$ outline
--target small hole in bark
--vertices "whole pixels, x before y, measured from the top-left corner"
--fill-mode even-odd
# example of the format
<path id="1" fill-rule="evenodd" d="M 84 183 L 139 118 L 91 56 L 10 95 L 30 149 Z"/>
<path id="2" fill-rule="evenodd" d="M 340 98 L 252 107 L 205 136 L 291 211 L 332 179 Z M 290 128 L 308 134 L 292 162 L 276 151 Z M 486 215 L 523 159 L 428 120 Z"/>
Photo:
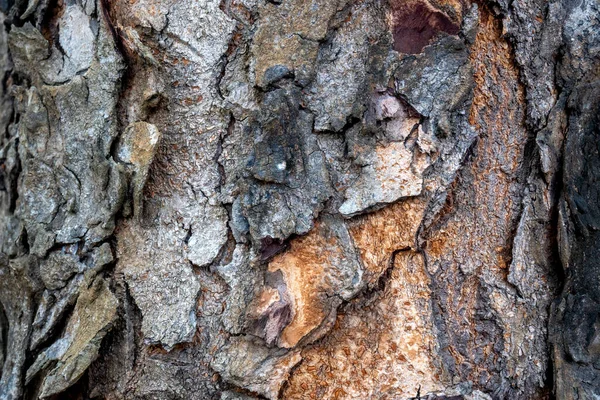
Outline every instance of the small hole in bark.
<path id="1" fill-rule="evenodd" d="M 400 0 L 392 2 L 394 50 L 402 53 L 415 54 L 420 53 L 424 47 L 428 45 L 434 37 L 443 32 L 453 35 L 459 34 L 459 26 L 452 21 L 448 16 L 441 12 L 436 10 L 426 3 L 420 2 L 411 2 L 405 3 L 404 0 Z"/>

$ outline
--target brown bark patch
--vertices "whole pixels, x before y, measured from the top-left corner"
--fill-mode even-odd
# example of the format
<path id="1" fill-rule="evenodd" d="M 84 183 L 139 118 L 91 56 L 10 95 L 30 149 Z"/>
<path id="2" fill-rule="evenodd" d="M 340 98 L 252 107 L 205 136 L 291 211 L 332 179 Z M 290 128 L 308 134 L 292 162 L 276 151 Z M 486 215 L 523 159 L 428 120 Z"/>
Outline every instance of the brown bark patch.
<path id="1" fill-rule="evenodd" d="M 333 261 L 343 257 L 341 246 L 336 237 L 324 236 L 319 229 L 319 222 L 309 234 L 295 240 L 291 243 L 290 250 L 275 257 L 269 265 L 269 272 L 281 271 L 289 294 L 293 303 L 293 316 L 291 321 L 282 332 L 278 343 L 284 347 L 293 347 L 303 338 L 319 326 L 330 312 L 326 294 L 332 292 L 331 284 L 328 280 L 329 270 Z"/>
<path id="2" fill-rule="evenodd" d="M 392 26 L 394 41 L 394 49 L 400 53 L 415 54 L 420 53 L 424 47 L 428 45 L 432 40 L 436 36 L 443 32 L 452 35 L 458 34 L 460 28 L 458 24 L 454 21 L 446 14 L 436 9 L 426 1 L 405 1 L 401 0 L 392 2 Z"/>
<path id="3" fill-rule="evenodd" d="M 374 285 L 384 271 L 388 268 L 393 252 L 406 247 L 414 247 L 416 233 L 422 219 L 425 203 L 423 199 L 411 198 L 391 205 L 383 209 L 352 220 L 349 229 L 356 248 L 359 250 L 362 262 L 365 268 L 365 277 L 370 287 Z"/>
<path id="4" fill-rule="evenodd" d="M 469 122 L 479 131 L 479 139 L 473 151 L 474 158 L 460 173 L 452 188 L 453 203 L 451 208 L 443 209 L 445 214 L 424 235 L 427 239 L 425 250 L 434 293 L 434 300 L 443 317 L 443 328 L 447 336 L 444 351 L 454 359 L 454 365 L 446 365 L 452 374 L 462 380 L 472 380 L 477 388 L 493 391 L 500 386 L 502 373 L 506 373 L 502 352 L 509 351 L 514 335 L 520 335 L 522 327 L 511 325 L 505 304 L 511 304 L 510 314 L 528 313 L 527 306 L 514 304 L 506 281 L 515 230 L 520 217 L 523 167 L 520 162 L 524 158 L 528 137 L 524 122 L 524 94 L 518 80 L 518 74 L 509 45 L 502 37 L 500 24 L 482 7 L 479 30 L 470 53 L 476 85 Z"/>
<path id="5" fill-rule="evenodd" d="M 375 393 L 377 398 L 402 398 L 416 396 L 419 386 L 424 393 L 442 389 L 440 374 L 431 355 L 435 353 L 435 338 L 432 331 L 429 280 L 421 255 L 407 250 L 396 255 L 393 269 L 384 290 L 367 301 L 363 298 L 351 303 L 345 314 L 339 315 L 335 328 L 325 339 L 316 346 L 303 352 L 303 363 L 295 370 L 284 393 L 285 399 L 324 399 L 369 398 Z"/>
<path id="6" fill-rule="evenodd" d="M 289 250 L 276 256 L 269 265 L 269 272 L 281 271 L 287 290 L 285 294 L 290 296 L 293 306 L 293 316 L 291 322 L 282 331 L 278 343 L 282 347 L 294 347 L 303 339 L 323 325 L 328 317 L 334 313 L 341 300 L 334 296 L 345 290 L 352 290 L 348 277 L 340 276 L 347 271 L 339 265 L 352 262 L 354 251 L 350 252 L 344 246 L 340 237 L 327 228 L 323 222 L 319 222 L 310 233 L 291 242 Z M 356 219 L 349 223 L 349 233 L 364 268 L 362 279 L 372 288 L 385 271 L 389 268 L 393 253 L 400 249 L 414 247 L 415 236 L 422 217 L 425 204 L 423 200 L 414 198 L 399 202 L 377 212 Z M 258 299 L 252 310 L 261 309 Z M 257 315 L 262 313 L 253 311 Z"/>

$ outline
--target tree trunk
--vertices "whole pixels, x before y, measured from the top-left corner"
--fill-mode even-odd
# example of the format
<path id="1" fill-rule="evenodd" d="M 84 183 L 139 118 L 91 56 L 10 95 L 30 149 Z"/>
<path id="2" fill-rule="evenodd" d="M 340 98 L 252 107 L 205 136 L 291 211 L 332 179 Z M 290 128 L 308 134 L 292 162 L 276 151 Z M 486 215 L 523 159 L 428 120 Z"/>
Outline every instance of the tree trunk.
<path id="1" fill-rule="evenodd" d="M 591 399 L 600 397 L 600 6 L 596 0 L 505 1 L 399 0 L 0 0 L 0 399 Z"/>

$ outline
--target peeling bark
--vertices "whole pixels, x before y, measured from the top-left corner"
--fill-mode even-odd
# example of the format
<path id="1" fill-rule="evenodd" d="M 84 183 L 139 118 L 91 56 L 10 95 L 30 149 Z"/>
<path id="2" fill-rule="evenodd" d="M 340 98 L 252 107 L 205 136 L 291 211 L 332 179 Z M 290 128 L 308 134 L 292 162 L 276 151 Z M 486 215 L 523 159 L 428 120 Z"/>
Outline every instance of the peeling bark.
<path id="1" fill-rule="evenodd" d="M 600 6 L 593 0 L 536 2 L 427 0 L 133 0 L 0 0 L 0 399 L 223 399 L 590 399 L 600 396 L 600 343 L 599 192 Z"/>

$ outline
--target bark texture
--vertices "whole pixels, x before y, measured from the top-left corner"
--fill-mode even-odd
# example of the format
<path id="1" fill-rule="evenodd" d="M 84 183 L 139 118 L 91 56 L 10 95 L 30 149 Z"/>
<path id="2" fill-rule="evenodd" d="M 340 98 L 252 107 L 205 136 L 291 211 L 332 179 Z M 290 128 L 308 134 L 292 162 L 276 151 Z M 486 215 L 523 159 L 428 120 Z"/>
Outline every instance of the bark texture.
<path id="1" fill-rule="evenodd" d="M 593 0 L 0 0 L 0 399 L 544 399 L 592 399 L 600 397 L 600 5 Z"/>

